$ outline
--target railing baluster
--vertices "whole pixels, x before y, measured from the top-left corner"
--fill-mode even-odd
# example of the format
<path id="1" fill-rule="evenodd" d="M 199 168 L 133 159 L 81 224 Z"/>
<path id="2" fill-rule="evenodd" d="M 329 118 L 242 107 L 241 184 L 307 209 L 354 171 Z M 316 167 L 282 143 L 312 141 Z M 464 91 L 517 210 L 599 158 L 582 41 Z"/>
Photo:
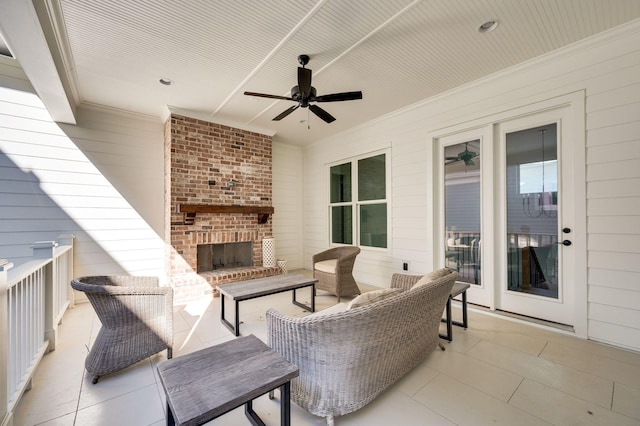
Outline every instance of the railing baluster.
<path id="1" fill-rule="evenodd" d="M 44 353 L 55 348 L 57 328 L 67 307 L 72 303 L 72 293 L 68 290 L 71 277 L 73 273 L 73 235 L 60 236 L 65 245 L 57 248 L 54 242 L 34 243 L 34 258 L 10 270 L 14 265 L 0 259 L 0 303 L 0 314 L 6 313 L 6 330 L 0 323 L 0 338 L 5 340 L 0 345 L 0 373 L 0 378 L 6 377 L 7 389 L 0 389 L 0 424 L 4 424 L 25 390 L 29 388 L 32 376 Z"/>

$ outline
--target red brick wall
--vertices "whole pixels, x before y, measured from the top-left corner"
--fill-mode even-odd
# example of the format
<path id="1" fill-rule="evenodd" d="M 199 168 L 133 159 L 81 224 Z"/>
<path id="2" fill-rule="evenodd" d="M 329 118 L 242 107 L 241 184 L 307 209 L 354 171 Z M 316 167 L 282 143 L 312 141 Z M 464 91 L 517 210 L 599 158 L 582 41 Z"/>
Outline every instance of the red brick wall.
<path id="1" fill-rule="evenodd" d="M 169 230 L 165 238 L 168 247 L 167 262 L 177 304 L 211 293 L 216 284 L 257 276 L 273 275 L 278 272 L 276 268 L 262 268 L 262 238 L 273 236 L 271 218 L 264 224 L 258 224 L 257 214 L 223 213 L 198 213 L 193 225 L 184 225 L 185 215 L 179 212 L 179 204 L 272 206 L 272 139 L 268 136 L 179 115 L 171 115 L 166 124 L 165 131 L 165 204 L 170 214 L 165 229 Z M 196 274 L 197 262 L 197 244 L 206 243 L 240 242 L 253 241 L 253 260 L 255 268 L 246 271 L 228 274 Z M 226 187 L 229 181 L 237 182 L 233 188 Z"/>

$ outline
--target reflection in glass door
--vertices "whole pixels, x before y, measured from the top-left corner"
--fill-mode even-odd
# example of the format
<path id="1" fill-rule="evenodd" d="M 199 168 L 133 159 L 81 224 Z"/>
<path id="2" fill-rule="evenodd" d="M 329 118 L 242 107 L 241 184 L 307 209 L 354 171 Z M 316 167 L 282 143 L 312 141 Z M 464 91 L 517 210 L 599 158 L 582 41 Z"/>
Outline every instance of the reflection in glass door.
<path id="1" fill-rule="evenodd" d="M 553 123 L 548 125 L 512 132 L 506 134 L 506 194 L 507 226 L 506 230 L 507 244 L 507 291 L 523 293 L 555 299 L 559 298 L 558 247 L 558 161 L 557 124 Z"/>
<path id="2" fill-rule="evenodd" d="M 445 266 L 458 272 L 458 281 L 469 283 L 473 285 L 481 285 L 481 216 L 480 139 L 447 146 L 444 149 L 444 175 L 445 233 Z"/>

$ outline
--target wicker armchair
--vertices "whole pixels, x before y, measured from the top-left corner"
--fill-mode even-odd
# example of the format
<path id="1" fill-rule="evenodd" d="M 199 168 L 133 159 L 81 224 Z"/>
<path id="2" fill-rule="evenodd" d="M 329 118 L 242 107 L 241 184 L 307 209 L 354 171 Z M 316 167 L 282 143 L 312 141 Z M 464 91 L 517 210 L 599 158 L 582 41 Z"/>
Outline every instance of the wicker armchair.
<path id="1" fill-rule="evenodd" d="M 290 317 L 271 308 L 266 313 L 269 345 L 286 359 L 299 367 L 300 375 L 291 381 L 291 397 L 294 402 L 314 415 L 326 417 L 329 425 L 333 424 L 334 416 L 344 415 L 362 408 L 429 356 L 439 343 L 439 324 L 449 295 L 457 276 L 456 271 L 416 288 L 405 291 L 374 303 L 339 312 L 300 318 Z M 408 289 L 422 277 L 394 274 L 390 287 Z"/>
<path id="2" fill-rule="evenodd" d="M 353 267 L 357 256 L 360 252 L 360 248 L 353 246 L 343 246 L 329 249 L 320 253 L 315 254 L 312 258 L 313 266 L 313 275 L 318 281 L 316 288 L 331 292 L 337 296 L 340 303 L 340 296 L 360 295 L 360 291 L 352 274 Z"/>
<path id="3" fill-rule="evenodd" d="M 169 287 L 158 287 L 158 277 L 120 276 L 89 276 L 71 280 L 72 289 L 84 292 L 92 305 L 102 325 L 97 337 L 85 362 L 85 369 L 93 375 L 92 383 L 96 384 L 101 376 L 118 371 L 167 348 L 167 357 L 172 359 L 173 333 L 173 290 Z"/>

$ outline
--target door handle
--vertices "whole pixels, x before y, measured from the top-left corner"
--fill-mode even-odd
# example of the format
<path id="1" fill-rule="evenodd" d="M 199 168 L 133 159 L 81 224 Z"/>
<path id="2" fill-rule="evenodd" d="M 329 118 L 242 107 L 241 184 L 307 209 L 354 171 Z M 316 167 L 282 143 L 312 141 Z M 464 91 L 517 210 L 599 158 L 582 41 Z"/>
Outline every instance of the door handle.
<path id="1" fill-rule="evenodd" d="M 572 244 L 573 243 L 569 240 L 566 239 L 560 242 L 556 242 L 556 244 L 567 246 L 571 246 Z"/>

